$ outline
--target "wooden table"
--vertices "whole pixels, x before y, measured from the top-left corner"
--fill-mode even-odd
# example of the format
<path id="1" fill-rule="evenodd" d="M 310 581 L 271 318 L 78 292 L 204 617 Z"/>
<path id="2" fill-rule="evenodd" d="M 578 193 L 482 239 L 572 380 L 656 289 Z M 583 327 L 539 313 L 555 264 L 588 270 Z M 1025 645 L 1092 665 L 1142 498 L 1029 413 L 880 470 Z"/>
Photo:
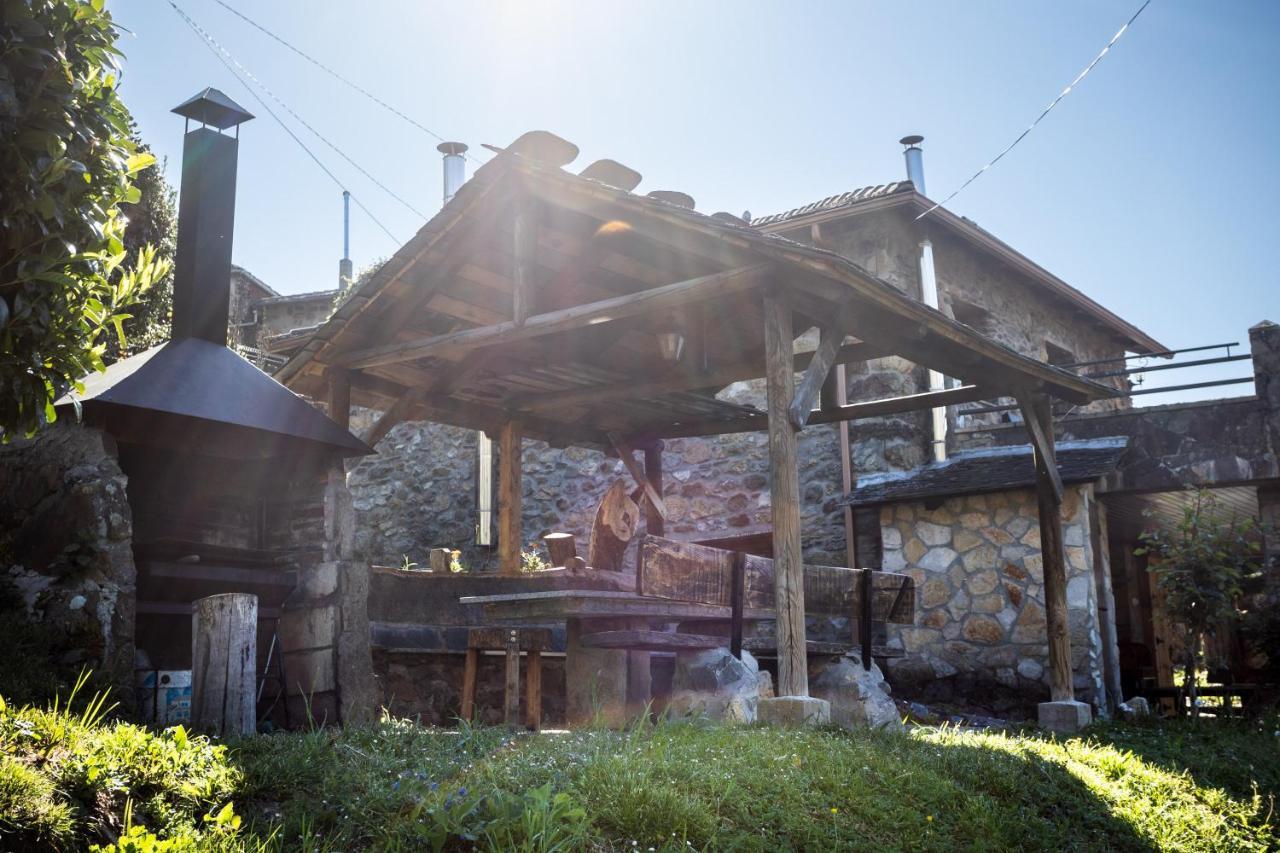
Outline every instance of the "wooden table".
<path id="1" fill-rule="evenodd" d="M 463 605 L 482 605 L 485 617 L 499 623 L 540 622 L 566 620 L 566 709 L 569 722 L 575 724 L 599 718 L 609 725 L 623 725 L 651 699 L 646 654 L 643 665 L 633 657 L 630 666 L 626 650 L 588 648 L 581 644 L 582 635 L 604 630 L 645 628 L 689 620 L 729 623 L 731 607 L 648 597 L 629 592 L 577 589 L 546 591 L 460 598 Z M 749 610 L 743 616 L 750 619 L 772 619 L 773 611 Z"/>

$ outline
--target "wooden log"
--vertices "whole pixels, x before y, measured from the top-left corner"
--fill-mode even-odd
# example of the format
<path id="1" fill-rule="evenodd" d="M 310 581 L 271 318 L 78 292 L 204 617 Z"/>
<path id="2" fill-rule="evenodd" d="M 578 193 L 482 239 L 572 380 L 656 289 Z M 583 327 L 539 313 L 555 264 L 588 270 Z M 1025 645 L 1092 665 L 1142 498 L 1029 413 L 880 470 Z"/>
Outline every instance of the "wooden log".
<path id="1" fill-rule="evenodd" d="M 576 540 L 572 533 L 554 532 L 544 535 L 543 541 L 547 549 L 550 564 L 554 567 L 567 567 L 570 560 L 577 557 Z"/>
<path id="2" fill-rule="evenodd" d="M 795 396 L 789 410 L 790 421 L 796 429 L 802 429 L 806 424 L 834 363 L 836 355 L 845 335 L 823 326 L 820 330 L 819 345 L 795 390 Z"/>
<path id="3" fill-rule="evenodd" d="M 451 572 L 452 553 L 449 549 L 439 548 L 429 550 L 429 567 L 433 573 L 446 574 Z"/>
<path id="4" fill-rule="evenodd" d="M 778 679 L 777 692 L 779 696 L 808 696 L 804 591 L 804 570 L 801 552 L 800 505 L 796 433 L 790 419 L 790 408 L 794 398 L 794 376 L 792 366 L 793 329 L 791 306 L 784 300 L 770 296 L 763 301 L 771 502 L 773 540 L 776 626 L 778 649 Z"/>
<path id="5" fill-rule="evenodd" d="M 616 479 L 606 492 L 597 510 L 590 534 L 587 564 L 595 569 L 618 571 L 622 570 L 622 560 L 626 547 L 634 536 L 639 516 L 639 509 L 627 494 L 623 481 Z"/>
<path id="6" fill-rule="evenodd" d="M 522 516 L 522 423 L 518 420 L 509 420 L 500 429 L 499 444 L 498 543 L 499 573 L 505 575 L 517 575 L 521 574 Z"/>
<path id="7" fill-rule="evenodd" d="M 1069 618 L 1066 590 L 1066 569 L 1061 514 L 1061 483 L 1049 474 L 1056 469 L 1050 404 L 1047 397 L 1039 396 L 1028 401 L 1028 425 L 1034 448 L 1041 551 L 1043 566 L 1050 676 L 1051 700 L 1056 701 L 1074 700 L 1073 673 L 1071 663 Z M 1034 423 L 1038 429 L 1029 428 Z"/>
<path id="8" fill-rule="evenodd" d="M 256 596 L 242 593 L 229 593 L 200 598 L 192 604 L 192 685 L 191 720 L 194 728 L 224 736 L 249 735 L 256 733 L 256 646 L 258 601 Z"/>

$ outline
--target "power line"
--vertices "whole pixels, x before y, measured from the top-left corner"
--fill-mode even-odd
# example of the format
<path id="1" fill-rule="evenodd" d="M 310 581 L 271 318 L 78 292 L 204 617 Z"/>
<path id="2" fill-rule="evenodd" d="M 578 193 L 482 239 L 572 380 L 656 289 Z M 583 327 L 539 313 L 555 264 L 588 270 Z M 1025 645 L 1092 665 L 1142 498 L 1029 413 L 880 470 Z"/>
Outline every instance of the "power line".
<path id="1" fill-rule="evenodd" d="M 264 26 L 258 23 L 222 0 L 215 0 L 220 6 L 323 71 L 424 133 L 440 142 L 453 141 L 445 138 L 334 69 L 291 43 Z M 464 152 L 465 157 L 478 165 L 483 162 Z"/>
<path id="2" fill-rule="evenodd" d="M 258 78 L 172 0 L 167 1 L 209 45 L 237 67 L 250 80 L 261 89 L 296 120 L 320 140 L 334 151 L 373 183 L 424 221 L 430 218 L 371 174 L 335 144 L 328 139 L 272 91 Z"/>
<path id="3" fill-rule="evenodd" d="M 1152 0 L 1146 0 L 1115 34 L 1102 50 L 1075 78 L 1039 115 L 1020 135 L 995 157 L 975 173 L 958 188 L 943 200 L 916 217 L 920 219 L 948 203 L 989 169 L 997 163 L 1027 136 L 1092 70 L 1103 58 L 1147 7 Z"/>

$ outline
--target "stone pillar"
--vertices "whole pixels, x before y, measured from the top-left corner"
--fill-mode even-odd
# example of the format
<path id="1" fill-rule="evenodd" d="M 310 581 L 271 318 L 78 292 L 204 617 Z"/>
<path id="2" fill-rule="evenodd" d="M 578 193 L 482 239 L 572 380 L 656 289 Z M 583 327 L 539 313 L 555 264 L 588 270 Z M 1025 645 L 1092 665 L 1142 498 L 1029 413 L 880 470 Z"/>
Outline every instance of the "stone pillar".
<path id="1" fill-rule="evenodd" d="M 1266 412 L 1267 431 L 1266 440 L 1271 463 L 1274 467 L 1280 454 L 1280 326 L 1270 321 L 1263 321 L 1249 329 L 1250 346 L 1253 363 L 1256 393 Z"/>

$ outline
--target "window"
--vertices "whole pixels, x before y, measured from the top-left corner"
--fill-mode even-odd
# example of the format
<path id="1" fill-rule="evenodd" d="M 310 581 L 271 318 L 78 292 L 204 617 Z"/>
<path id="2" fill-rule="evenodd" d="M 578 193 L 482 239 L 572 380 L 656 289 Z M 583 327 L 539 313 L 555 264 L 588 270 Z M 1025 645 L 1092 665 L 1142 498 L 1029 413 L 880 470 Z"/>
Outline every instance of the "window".
<path id="1" fill-rule="evenodd" d="M 1069 350 L 1047 341 L 1045 343 L 1045 359 L 1047 363 L 1057 366 L 1066 366 L 1075 364 L 1077 361 L 1075 354 Z"/>
<path id="2" fill-rule="evenodd" d="M 964 324 L 985 335 L 990 335 L 994 328 L 992 316 L 988 310 L 974 304 L 952 297 L 951 302 L 952 312 L 955 319 Z"/>

